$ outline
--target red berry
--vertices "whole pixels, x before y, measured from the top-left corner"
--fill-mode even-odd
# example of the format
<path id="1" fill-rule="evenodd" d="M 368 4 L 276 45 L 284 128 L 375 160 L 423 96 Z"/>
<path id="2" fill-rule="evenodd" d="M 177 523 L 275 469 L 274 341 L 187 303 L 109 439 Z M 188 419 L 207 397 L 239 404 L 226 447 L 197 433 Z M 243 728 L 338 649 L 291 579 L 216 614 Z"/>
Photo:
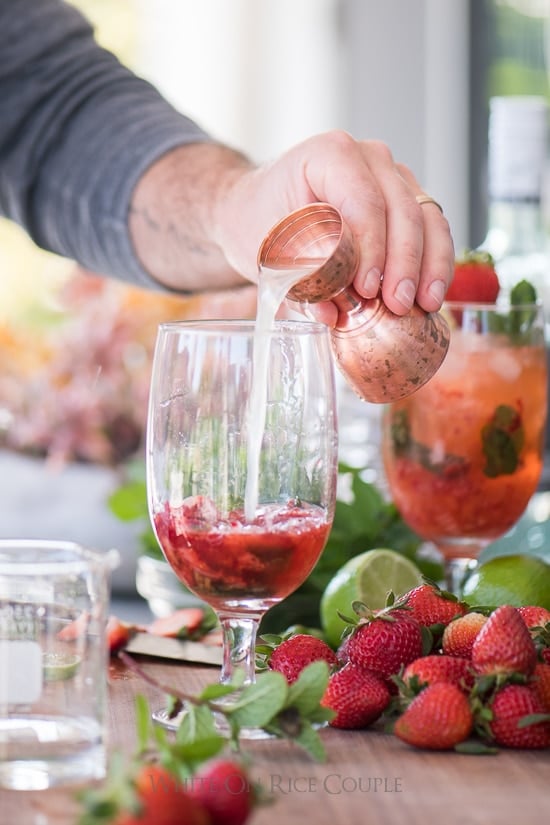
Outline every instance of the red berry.
<path id="1" fill-rule="evenodd" d="M 253 787 L 244 769 L 234 761 L 220 758 L 207 763 L 194 775 L 190 784 L 190 795 L 204 807 L 209 814 L 211 825 L 243 825 L 248 818 L 254 805 L 255 795 Z"/>
<path id="2" fill-rule="evenodd" d="M 470 688 L 473 684 L 474 678 L 470 660 L 462 657 L 435 654 L 418 658 L 406 667 L 402 679 L 406 685 L 411 686 L 413 678 L 418 687 L 442 682 L 454 684 L 463 689 Z"/>
<path id="3" fill-rule="evenodd" d="M 205 617 L 205 611 L 199 607 L 188 607 L 176 610 L 167 616 L 160 617 L 156 619 L 147 626 L 147 632 L 157 636 L 181 638 L 195 638 L 201 634 L 201 629 L 204 625 Z"/>
<path id="4" fill-rule="evenodd" d="M 532 714 L 544 713 L 544 708 L 539 698 L 531 687 L 523 685 L 507 684 L 497 692 L 490 706 L 493 718 L 489 723 L 489 728 L 496 744 L 512 748 L 545 748 L 550 747 L 550 721 L 539 722 L 522 727 L 518 724 L 523 718 Z"/>
<path id="5" fill-rule="evenodd" d="M 347 651 L 350 662 L 377 673 L 386 679 L 396 674 L 404 667 L 422 654 L 422 635 L 420 626 L 417 621 L 402 610 L 361 621 L 350 636 L 347 646 Z"/>
<path id="6" fill-rule="evenodd" d="M 110 654 L 116 653 L 126 646 L 135 631 L 134 626 L 124 623 L 115 616 L 110 616 L 107 622 L 106 629 L 108 650 Z"/>
<path id="7" fill-rule="evenodd" d="M 386 685 L 377 675 L 352 663 L 348 663 L 341 669 L 330 676 L 321 704 L 335 711 L 337 715 L 328 723 L 334 728 L 358 729 L 365 728 L 380 717 L 390 701 L 390 694 Z"/>
<path id="8" fill-rule="evenodd" d="M 411 703 L 395 723 L 394 732 L 397 737 L 416 747 L 438 750 L 450 749 L 467 738 L 471 733 L 473 726 L 473 715 L 466 695 L 454 684 L 439 682 L 424 689 Z"/>
<path id="9" fill-rule="evenodd" d="M 491 255 L 485 252 L 466 251 L 462 257 L 456 259 L 453 279 L 447 291 L 446 300 L 451 301 L 470 303 L 494 303 L 498 296 L 500 285 Z"/>
<path id="10" fill-rule="evenodd" d="M 550 713 L 550 664 L 538 662 L 535 668 L 531 683 L 531 686 L 541 702 L 544 708 L 545 712 Z"/>
<path id="11" fill-rule="evenodd" d="M 209 813 L 199 800 L 194 799 L 181 782 L 164 768 L 156 765 L 146 765 L 141 767 L 134 781 L 137 806 L 136 812 L 121 812 L 113 819 L 113 825 L 210 825 Z"/>
<path id="12" fill-rule="evenodd" d="M 528 628 L 543 627 L 550 622 L 550 611 L 544 607 L 538 606 L 519 606 L 517 609 Z"/>
<path id="13" fill-rule="evenodd" d="M 480 613 L 475 612 L 471 612 L 450 622 L 444 630 L 442 638 L 442 647 L 443 653 L 447 655 L 461 657 L 470 659 L 472 654 L 472 648 L 476 637 L 487 620 L 486 616 Z"/>
<path id="14" fill-rule="evenodd" d="M 428 627 L 434 625 L 448 625 L 453 619 L 466 613 L 468 608 L 466 604 L 458 601 L 455 596 L 441 589 L 437 585 L 427 584 L 422 584 L 412 590 L 403 597 L 407 607 L 410 608 L 411 614 L 421 625 Z"/>
<path id="15" fill-rule="evenodd" d="M 332 669 L 338 665 L 338 660 L 335 652 L 321 639 L 307 634 L 297 634 L 285 640 L 278 645 L 271 655 L 268 662 L 270 669 L 282 673 L 290 684 L 295 681 L 305 667 L 315 661 L 324 660 Z"/>
<path id="16" fill-rule="evenodd" d="M 507 674 L 515 672 L 528 675 L 533 672 L 537 658 L 536 649 L 528 629 L 516 608 L 509 605 L 505 605 L 498 608 L 491 614 L 475 639 L 472 649 L 472 663 L 479 674 Z"/>

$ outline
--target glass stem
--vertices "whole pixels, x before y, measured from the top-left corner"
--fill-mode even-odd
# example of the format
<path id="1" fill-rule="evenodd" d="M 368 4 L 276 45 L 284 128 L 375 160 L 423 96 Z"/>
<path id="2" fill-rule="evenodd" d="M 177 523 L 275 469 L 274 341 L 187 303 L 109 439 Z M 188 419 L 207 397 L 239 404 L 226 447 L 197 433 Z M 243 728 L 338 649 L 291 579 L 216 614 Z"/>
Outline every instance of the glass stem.
<path id="1" fill-rule="evenodd" d="M 477 564 L 476 560 L 471 558 L 454 558 L 445 560 L 445 586 L 448 591 L 460 598 L 462 591 L 462 587 L 469 573 Z"/>
<path id="2" fill-rule="evenodd" d="M 236 670 L 244 671 L 244 684 L 250 684 L 255 682 L 255 649 L 257 633 L 261 616 L 253 614 L 245 617 L 228 614 L 219 614 L 219 617 L 223 635 L 223 658 L 220 682 L 225 684 L 231 681 Z"/>

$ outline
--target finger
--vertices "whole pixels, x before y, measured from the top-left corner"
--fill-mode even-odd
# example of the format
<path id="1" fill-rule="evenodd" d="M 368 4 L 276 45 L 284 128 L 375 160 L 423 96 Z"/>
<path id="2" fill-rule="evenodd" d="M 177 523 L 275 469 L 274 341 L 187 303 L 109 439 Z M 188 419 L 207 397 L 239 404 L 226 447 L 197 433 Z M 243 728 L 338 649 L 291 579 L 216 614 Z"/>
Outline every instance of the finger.
<path id="1" fill-rule="evenodd" d="M 455 252 L 452 237 L 447 219 L 442 213 L 441 208 L 436 203 L 428 202 L 419 205 L 422 214 L 423 228 L 423 250 L 416 296 L 417 303 L 427 311 L 435 311 L 439 309 L 444 299 L 445 294 L 453 276 Z M 407 167 L 397 164 L 398 171 L 416 196 L 425 195 L 415 177 Z"/>
<path id="2" fill-rule="evenodd" d="M 412 188 L 399 171 L 387 146 L 376 141 L 368 141 L 363 144 L 366 161 L 375 174 L 384 198 L 386 213 L 386 245 L 382 284 L 382 293 L 384 301 L 393 312 L 400 314 L 408 312 L 414 303 L 420 278 L 424 246 L 424 221 L 422 211 L 416 202 Z"/>
<path id="3" fill-rule="evenodd" d="M 355 280 L 361 294 L 371 298 L 379 292 L 381 274 L 384 269 L 386 253 L 386 204 L 377 176 L 367 161 L 363 145 L 344 132 L 333 132 L 310 139 L 299 147 L 297 158 L 300 162 L 307 157 L 303 172 L 308 189 L 306 196 L 309 200 L 327 201 L 337 208 L 350 228 L 356 240 L 359 254 L 359 259 Z"/>

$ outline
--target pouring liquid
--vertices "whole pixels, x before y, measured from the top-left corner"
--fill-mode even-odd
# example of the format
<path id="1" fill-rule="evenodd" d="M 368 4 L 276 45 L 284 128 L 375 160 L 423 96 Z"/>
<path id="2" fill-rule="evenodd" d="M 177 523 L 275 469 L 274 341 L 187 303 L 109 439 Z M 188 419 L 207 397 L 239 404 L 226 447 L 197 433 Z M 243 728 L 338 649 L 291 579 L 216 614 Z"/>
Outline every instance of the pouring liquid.
<path id="1" fill-rule="evenodd" d="M 258 503 L 260 455 L 266 419 L 268 374 L 270 339 L 269 333 L 272 328 L 278 311 L 289 291 L 293 286 L 319 267 L 319 261 L 313 261 L 305 265 L 301 265 L 299 269 L 274 269 L 261 267 L 259 279 L 253 357 L 252 383 L 247 414 L 247 473 L 244 508 L 246 521 L 250 522 L 254 520 Z"/>

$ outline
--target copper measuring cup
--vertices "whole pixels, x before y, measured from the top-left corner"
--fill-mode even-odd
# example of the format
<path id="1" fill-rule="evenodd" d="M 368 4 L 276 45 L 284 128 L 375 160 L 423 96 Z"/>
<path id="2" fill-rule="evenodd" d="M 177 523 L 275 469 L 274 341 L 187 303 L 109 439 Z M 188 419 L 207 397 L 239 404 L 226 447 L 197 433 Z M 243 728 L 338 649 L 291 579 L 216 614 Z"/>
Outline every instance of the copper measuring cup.
<path id="1" fill-rule="evenodd" d="M 295 301 L 315 303 L 332 299 L 339 311 L 337 323 L 331 331 L 331 342 L 336 363 L 355 392 L 367 402 L 388 403 L 410 395 L 428 381 L 438 369 L 447 353 L 450 333 L 446 321 L 439 313 L 427 313 L 416 304 L 404 317 L 394 314 L 385 305 L 380 295 L 373 299 L 362 299 L 351 285 L 356 273 L 359 259 L 356 245 L 351 231 L 336 208 L 327 203 L 313 203 L 289 214 L 273 227 L 261 244 L 258 255 L 260 277 L 269 277 L 269 271 L 292 270 L 303 275 L 289 291 L 287 297 Z"/>

